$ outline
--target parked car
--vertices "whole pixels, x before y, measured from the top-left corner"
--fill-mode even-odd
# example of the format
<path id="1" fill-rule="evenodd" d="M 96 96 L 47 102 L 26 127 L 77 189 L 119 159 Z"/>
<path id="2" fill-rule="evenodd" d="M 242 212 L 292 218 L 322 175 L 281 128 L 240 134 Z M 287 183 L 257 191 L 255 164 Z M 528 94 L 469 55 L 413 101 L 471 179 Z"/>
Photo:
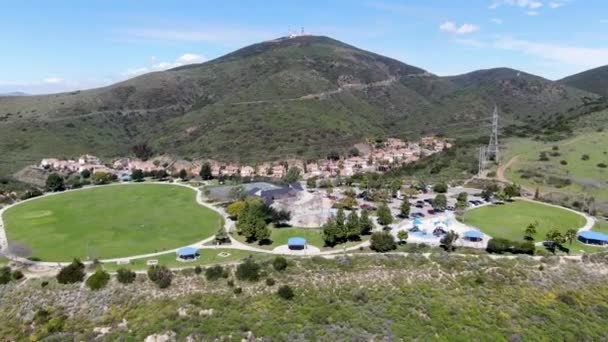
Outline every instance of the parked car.
<path id="1" fill-rule="evenodd" d="M 424 199 L 424 203 L 425 202 L 429 204 L 432 204 L 433 200 L 431 199 Z"/>
<path id="2" fill-rule="evenodd" d="M 422 208 L 425 206 L 422 204 L 416 204 L 415 207 L 418 208 Z"/>
<path id="3" fill-rule="evenodd" d="M 447 205 L 446 210 L 450 211 L 454 211 L 455 209 L 455 207 L 453 206 L 448 206 Z"/>
<path id="4" fill-rule="evenodd" d="M 431 215 L 433 215 L 437 212 L 433 209 L 429 209 L 428 211 L 427 209 L 427 213 Z"/>

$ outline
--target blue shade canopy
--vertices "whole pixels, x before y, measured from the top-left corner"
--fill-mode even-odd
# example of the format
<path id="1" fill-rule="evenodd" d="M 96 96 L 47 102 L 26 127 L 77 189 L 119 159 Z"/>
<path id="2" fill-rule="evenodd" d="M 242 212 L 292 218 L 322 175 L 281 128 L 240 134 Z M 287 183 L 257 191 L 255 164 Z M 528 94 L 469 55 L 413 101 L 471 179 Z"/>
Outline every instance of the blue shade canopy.
<path id="1" fill-rule="evenodd" d="M 599 241 L 608 242 L 608 235 L 599 232 L 591 231 L 583 231 L 578 234 L 578 235 L 583 238 L 589 240 L 595 240 Z"/>
<path id="2" fill-rule="evenodd" d="M 481 232 L 473 230 L 471 230 L 464 233 L 464 237 L 467 238 L 483 239 L 483 235 L 484 236 Z"/>
<path id="3" fill-rule="evenodd" d="M 184 256 L 195 255 L 198 253 L 198 249 L 191 247 L 183 247 L 185 248 L 180 248 L 177 252 L 178 256 Z"/>
<path id="4" fill-rule="evenodd" d="M 288 239 L 288 246 L 305 246 L 306 244 L 306 239 L 305 239 L 301 237 L 293 237 Z"/>

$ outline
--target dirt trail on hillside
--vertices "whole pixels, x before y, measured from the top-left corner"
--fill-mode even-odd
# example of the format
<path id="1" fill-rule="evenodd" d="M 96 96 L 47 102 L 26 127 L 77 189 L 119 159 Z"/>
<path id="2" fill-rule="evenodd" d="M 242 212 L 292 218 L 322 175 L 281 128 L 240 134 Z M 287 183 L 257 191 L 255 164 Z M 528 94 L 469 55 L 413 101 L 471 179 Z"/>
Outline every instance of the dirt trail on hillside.
<path id="1" fill-rule="evenodd" d="M 327 91 L 316 93 L 309 94 L 294 98 L 263 100 L 237 102 L 229 103 L 232 105 L 261 104 L 266 103 L 300 101 L 314 99 L 325 99 L 330 96 L 340 93 L 347 90 L 364 90 L 370 88 L 377 87 L 381 87 L 388 86 L 397 81 L 397 77 L 392 76 L 385 80 L 375 82 L 367 83 L 355 83 L 345 84 L 334 90 Z"/>
<path id="2" fill-rule="evenodd" d="M 511 167 L 512 165 L 518 161 L 521 155 L 518 155 L 514 156 L 505 163 L 499 166 L 496 172 L 496 178 L 500 181 L 506 183 L 510 183 L 505 174 L 506 174 L 507 169 Z M 520 185 L 522 190 L 523 190 L 528 193 L 530 197 L 531 196 L 535 193 L 535 189 L 533 189 Z"/>

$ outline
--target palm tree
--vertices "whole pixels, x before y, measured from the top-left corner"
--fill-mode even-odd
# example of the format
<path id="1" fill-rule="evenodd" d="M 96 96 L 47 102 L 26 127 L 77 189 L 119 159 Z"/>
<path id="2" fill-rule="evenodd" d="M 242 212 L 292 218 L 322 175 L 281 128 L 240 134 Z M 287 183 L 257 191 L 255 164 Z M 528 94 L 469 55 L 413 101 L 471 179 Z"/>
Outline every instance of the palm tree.
<path id="1" fill-rule="evenodd" d="M 577 231 L 574 229 L 570 229 L 565 232 L 564 237 L 569 243 L 571 245 L 574 240 L 576 239 L 577 235 Z"/>

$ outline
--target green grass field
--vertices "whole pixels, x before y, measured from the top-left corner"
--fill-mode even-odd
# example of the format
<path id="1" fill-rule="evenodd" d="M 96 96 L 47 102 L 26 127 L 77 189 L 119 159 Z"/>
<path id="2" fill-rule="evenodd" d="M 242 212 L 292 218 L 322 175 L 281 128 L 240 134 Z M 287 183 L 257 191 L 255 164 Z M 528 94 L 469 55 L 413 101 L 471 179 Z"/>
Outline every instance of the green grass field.
<path id="1" fill-rule="evenodd" d="M 222 218 L 215 212 L 196 204 L 194 191 L 183 187 L 157 184 L 139 184 L 135 185 L 105 186 L 66 193 L 38 199 L 21 204 L 6 211 L 3 216 L 5 223 L 9 242 L 23 244 L 32 249 L 32 255 L 46 261 L 65 261 L 75 257 L 85 260 L 92 258 L 102 259 L 131 256 L 177 248 L 201 240 L 214 234 L 222 224 Z"/>
<path id="2" fill-rule="evenodd" d="M 271 228 L 271 236 L 272 244 L 260 245 L 255 241 L 252 245 L 259 248 L 271 250 L 279 246 L 287 244 L 289 238 L 294 237 L 302 237 L 306 239 L 308 244 L 319 248 L 323 250 L 334 250 L 341 249 L 345 247 L 349 247 L 361 243 L 361 241 L 352 241 L 333 247 L 324 247 L 324 242 L 321 233 L 321 229 L 314 228 L 285 227 L 287 228 Z M 233 234 L 233 237 L 246 244 L 245 238 L 237 234 Z M 363 236 L 362 241 L 369 239 L 369 236 Z"/>
<path id="3" fill-rule="evenodd" d="M 172 268 L 185 267 L 204 266 L 208 265 L 235 262 L 239 261 L 249 256 L 252 256 L 256 258 L 264 258 L 266 255 L 249 251 L 233 249 L 217 248 L 219 249 L 203 249 L 199 250 L 200 258 L 191 262 L 185 262 L 177 261 L 175 253 L 170 253 L 150 258 L 134 259 L 127 265 L 119 265 L 115 263 L 104 263 L 103 268 L 108 271 L 112 272 L 120 268 L 127 268 L 133 270 L 144 270 L 148 268 L 147 263 L 148 260 L 157 260 L 159 265 L 163 265 Z M 228 253 L 231 255 L 225 256 L 220 256 L 219 253 Z M 272 257 L 272 255 L 268 255 L 267 257 Z"/>
<path id="4" fill-rule="evenodd" d="M 480 229 L 485 233 L 493 237 L 504 238 L 514 240 L 523 240 L 526 227 L 531 223 L 538 221 L 537 233 L 535 237 L 539 241 L 544 239 L 547 232 L 554 229 L 564 232 L 569 229 L 578 229 L 586 223 L 584 217 L 566 210 L 561 209 L 541 204 L 523 201 L 516 201 L 502 205 L 492 205 L 470 210 L 466 212 L 464 222 Z"/>

